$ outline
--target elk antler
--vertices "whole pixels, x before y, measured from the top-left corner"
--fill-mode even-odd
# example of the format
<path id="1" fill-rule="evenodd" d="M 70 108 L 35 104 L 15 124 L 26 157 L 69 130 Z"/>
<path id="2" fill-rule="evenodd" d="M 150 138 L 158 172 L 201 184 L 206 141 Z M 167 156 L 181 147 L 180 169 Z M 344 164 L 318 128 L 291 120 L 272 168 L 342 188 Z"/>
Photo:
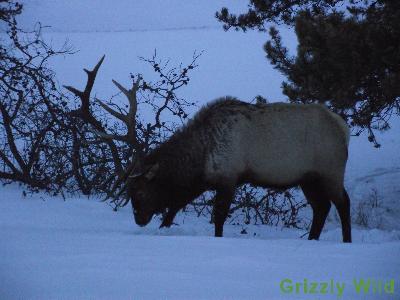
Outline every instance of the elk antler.
<path id="1" fill-rule="evenodd" d="M 80 99 L 81 103 L 80 108 L 71 112 L 71 115 L 79 116 L 83 121 L 92 126 L 93 130 L 94 131 L 103 135 L 107 135 L 106 130 L 102 124 L 92 113 L 90 107 L 90 95 L 99 69 L 104 60 L 105 56 L 104 54 L 103 56 L 92 70 L 83 69 L 87 75 L 87 82 L 84 90 L 81 91 L 71 86 L 63 86 L 68 90 Z M 119 155 L 117 147 L 113 140 L 109 139 L 104 141 L 109 147 L 118 176 L 123 173 L 122 163 Z"/>
<path id="2" fill-rule="evenodd" d="M 138 154 L 141 152 L 141 148 L 137 138 L 136 131 L 137 98 L 136 95 L 140 87 L 141 76 L 139 74 L 136 81 L 133 84 L 132 88 L 128 90 L 115 80 L 111 80 L 117 87 L 127 98 L 129 102 L 129 110 L 127 114 L 124 114 L 113 109 L 102 101 L 96 98 L 96 100 L 102 108 L 125 124 L 127 128 L 127 135 L 114 135 L 102 136 L 105 138 L 118 139 L 126 142 L 132 145 L 134 149 L 136 149 Z M 119 206 L 125 206 L 129 200 L 127 197 L 123 203 L 116 203 L 116 201 L 126 189 L 126 184 L 121 189 L 118 194 L 114 195 L 115 192 L 122 183 L 126 183 L 129 176 L 134 170 L 138 168 L 140 157 L 140 153 L 139 156 L 129 164 L 122 176 L 120 176 L 114 184 L 110 192 L 104 200 L 104 201 L 112 197 L 115 199 L 113 201 Z"/>
<path id="3" fill-rule="evenodd" d="M 129 110 L 126 114 L 122 109 L 118 111 L 111 107 L 113 103 L 106 103 L 97 98 L 94 99 L 98 105 L 108 113 L 125 124 L 127 131 L 125 135 L 109 133 L 99 120 L 92 114 L 90 107 L 90 95 L 98 71 L 105 57 L 104 55 L 91 71 L 84 69 L 88 76 L 87 84 L 83 92 L 71 86 L 63 86 L 75 95 L 81 99 L 81 107 L 71 113 L 78 116 L 84 121 L 92 127 L 92 131 L 108 145 L 114 161 L 116 172 L 118 177 L 107 196 L 103 201 L 113 198 L 112 202 L 119 206 L 125 206 L 129 200 L 126 198 L 124 203 L 118 201 L 119 198 L 126 189 L 126 183 L 131 173 L 138 168 L 143 156 L 143 151 L 142 146 L 137 137 L 136 130 L 137 98 L 137 94 L 142 78 L 139 74 L 134 82 L 131 89 L 127 89 L 115 80 L 111 80 L 121 92 L 127 97 L 129 104 Z M 115 141 L 125 142 L 136 152 L 136 156 L 124 171 L 120 158 Z M 115 193 L 122 183 L 125 183 L 117 194 Z"/>

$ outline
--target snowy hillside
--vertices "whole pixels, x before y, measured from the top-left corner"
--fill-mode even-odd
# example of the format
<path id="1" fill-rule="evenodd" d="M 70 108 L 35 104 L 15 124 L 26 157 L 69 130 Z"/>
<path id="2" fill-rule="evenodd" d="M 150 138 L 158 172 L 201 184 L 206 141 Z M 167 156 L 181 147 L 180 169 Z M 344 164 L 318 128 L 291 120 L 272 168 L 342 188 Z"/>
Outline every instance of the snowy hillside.
<path id="1" fill-rule="evenodd" d="M 391 130 L 376 135 L 383 148 L 375 149 L 365 136 L 351 138 L 348 164 L 345 183 L 352 201 L 353 244 L 341 244 L 341 231 L 336 212 L 333 207 L 320 241 L 306 241 L 305 231 L 253 225 L 242 226 L 226 224 L 224 239 L 213 238 L 213 226 L 204 218 L 197 218 L 192 213 L 178 214 L 175 227 L 159 230 L 160 221 L 156 218 L 145 229 L 135 226 L 130 205 L 117 212 L 97 199 L 76 198 L 60 199 L 41 194 L 23 197 L 23 188 L 15 185 L 0 188 L 0 299 L 400 299 L 400 119 L 393 119 Z M 106 99 L 117 92 L 111 78 L 128 85 L 130 73 L 142 73 L 145 78 L 152 78 L 154 71 L 137 57 L 151 57 L 156 49 L 160 58 L 170 59 L 172 64 L 190 62 L 194 51 L 204 51 L 188 85 L 180 95 L 201 105 L 220 96 L 231 95 L 247 101 L 260 94 L 271 101 L 284 101 L 280 86 L 284 78 L 269 65 L 262 48 L 266 39 L 265 34 L 254 32 L 224 32 L 212 15 L 224 5 L 242 11 L 246 1 L 215 1 L 206 4 L 202 1 L 123 0 L 119 2 L 107 0 L 96 1 L 24 0 L 26 10 L 19 23 L 28 28 L 37 20 L 52 27 L 44 31 L 44 37 L 54 45 L 62 45 L 67 38 L 78 53 L 51 61 L 59 83 L 83 87 L 87 77 L 81 68 L 92 68 L 102 55 L 106 53 L 106 59 L 100 70 L 93 90 L 97 97 Z M 304 282 L 335 283 L 326 293 L 305 293 L 303 284 L 296 294 L 295 284 Z M 293 52 L 296 44 L 295 36 L 290 29 L 282 28 L 285 43 Z M 357 293 L 353 281 L 369 280 L 371 285 L 370 293 Z M 394 279 L 394 294 L 372 292 L 372 287 L 391 283 Z M 288 283 L 281 289 L 280 284 L 286 279 L 292 280 L 294 291 L 288 292 Z M 338 289 L 345 284 L 341 297 Z M 240 234 L 244 228 L 248 234 Z"/>

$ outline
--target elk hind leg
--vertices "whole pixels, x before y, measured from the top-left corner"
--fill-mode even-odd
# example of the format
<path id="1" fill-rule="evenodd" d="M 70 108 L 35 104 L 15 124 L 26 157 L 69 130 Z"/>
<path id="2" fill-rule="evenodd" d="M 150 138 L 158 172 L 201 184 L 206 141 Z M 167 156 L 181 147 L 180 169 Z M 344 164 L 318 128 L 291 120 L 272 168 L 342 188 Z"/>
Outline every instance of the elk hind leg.
<path id="1" fill-rule="evenodd" d="M 351 243 L 352 239 L 351 236 L 351 227 L 350 206 L 350 199 L 345 189 L 343 188 L 342 194 L 340 196 L 336 197 L 332 200 L 339 214 L 339 216 L 341 220 L 342 230 L 343 242 L 347 243 Z"/>
<path id="2" fill-rule="evenodd" d="M 324 225 L 328 214 L 331 207 L 331 204 L 320 179 L 318 178 L 311 178 L 303 183 L 301 187 L 305 196 L 307 200 L 311 206 L 313 211 L 313 218 L 311 227 L 308 239 L 311 240 L 313 239 L 318 240 L 322 231 Z"/>

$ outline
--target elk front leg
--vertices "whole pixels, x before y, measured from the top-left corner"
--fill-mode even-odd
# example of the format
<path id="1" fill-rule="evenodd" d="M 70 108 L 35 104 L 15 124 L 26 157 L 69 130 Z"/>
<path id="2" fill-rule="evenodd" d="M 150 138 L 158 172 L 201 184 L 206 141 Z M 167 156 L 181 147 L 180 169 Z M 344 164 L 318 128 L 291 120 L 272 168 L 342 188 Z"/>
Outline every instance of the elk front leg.
<path id="1" fill-rule="evenodd" d="M 223 188 L 217 189 L 217 192 L 213 212 L 214 217 L 215 233 L 215 237 L 223 237 L 223 226 L 229 212 L 230 205 L 232 201 L 235 192 L 235 188 L 228 188 Z"/>
<path id="2" fill-rule="evenodd" d="M 173 221 L 176 215 L 179 210 L 179 209 L 174 208 L 170 208 L 167 213 L 163 216 L 163 220 L 161 226 L 160 224 L 160 228 L 165 227 L 169 228 L 173 223 Z"/>

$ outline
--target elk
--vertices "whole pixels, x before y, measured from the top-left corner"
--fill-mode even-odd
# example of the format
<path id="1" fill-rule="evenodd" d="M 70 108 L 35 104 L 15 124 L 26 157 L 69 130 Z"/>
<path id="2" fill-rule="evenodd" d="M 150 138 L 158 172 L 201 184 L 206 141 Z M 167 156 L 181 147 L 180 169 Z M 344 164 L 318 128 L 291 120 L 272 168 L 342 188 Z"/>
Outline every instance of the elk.
<path id="1" fill-rule="evenodd" d="M 137 174 L 132 174 L 127 188 L 133 208 L 136 223 L 141 226 L 148 224 L 154 214 L 168 210 L 161 226 L 170 226 L 177 212 L 205 191 L 216 190 L 214 210 L 215 228 L 215 236 L 219 237 L 223 236 L 223 226 L 237 186 L 246 183 L 268 188 L 284 189 L 300 185 L 313 211 L 313 220 L 308 239 L 318 239 L 333 201 L 341 218 L 343 242 L 351 242 L 350 201 L 343 184 L 345 168 L 348 154 L 349 130 L 343 119 L 320 104 L 293 104 L 279 103 L 255 105 L 243 102 L 231 97 L 224 97 L 213 102 L 198 112 L 192 120 L 144 158 L 142 171 Z"/>
<path id="2" fill-rule="evenodd" d="M 132 163 L 123 175 L 116 182 L 126 181 L 124 188 L 132 205 L 134 218 L 138 225 L 145 226 L 150 222 L 154 214 L 165 213 L 161 227 L 170 227 L 178 211 L 206 191 L 215 190 L 216 194 L 213 212 L 216 237 L 222 237 L 224 224 L 237 186 L 248 183 L 265 188 L 285 189 L 296 186 L 300 186 L 313 211 L 313 219 L 308 239 L 319 239 L 322 230 L 333 201 L 341 219 L 343 242 L 351 242 L 350 199 L 344 187 L 344 175 L 348 155 L 349 129 L 344 120 L 321 104 L 290 104 L 286 103 L 258 104 L 250 104 L 231 97 L 223 97 L 212 102 L 203 108 L 185 125 L 178 130 L 167 140 L 142 157 L 140 163 L 136 165 Z M 132 98 L 135 91 L 135 84 L 130 93 L 117 83 L 119 89 Z M 74 88 L 66 87 L 79 96 Z"/>

